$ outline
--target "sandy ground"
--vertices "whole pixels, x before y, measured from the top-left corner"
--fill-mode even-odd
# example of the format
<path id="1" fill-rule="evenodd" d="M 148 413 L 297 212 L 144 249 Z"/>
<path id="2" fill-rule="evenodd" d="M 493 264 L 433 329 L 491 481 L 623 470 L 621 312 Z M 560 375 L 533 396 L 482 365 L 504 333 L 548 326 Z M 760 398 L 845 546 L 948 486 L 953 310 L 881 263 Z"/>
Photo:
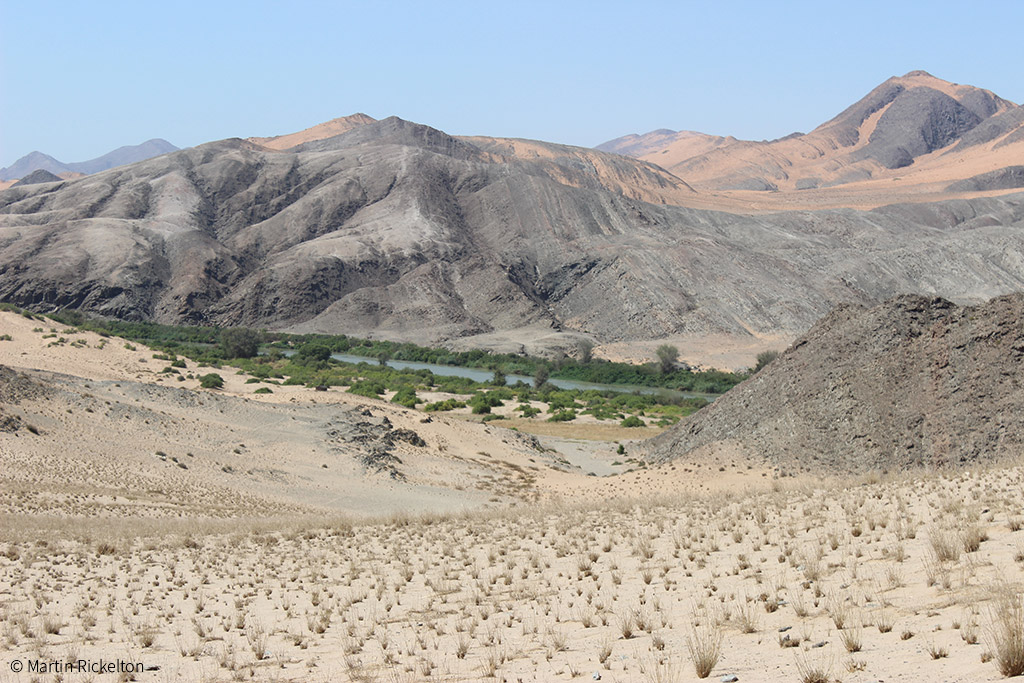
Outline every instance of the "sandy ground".
<path id="1" fill-rule="evenodd" d="M 598 425 L 577 425 L 581 432 L 531 436 L 464 418 L 433 416 L 337 392 L 257 384 L 224 368 L 224 390 L 198 390 L 198 379 L 173 380 L 150 349 L 59 328 L 0 312 L 0 364 L 19 369 L 46 388 L 44 394 L 2 408 L 33 426 L 0 435 L 0 681 L 128 680 L 130 676 L 11 674 L 11 662 L 124 659 L 151 667 L 135 680 L 176 681 L 553 681 L 557 680 L 696 681 L 696 662 L 707 658 L 712 681 L 733 673 L 742 681 L 800 681 L 800 667 L 827 670 L 830 681 L 996 681 L 1002 598 L 1019 601 L 1024 572 L 1024 467 L 1017 463 L 981 471 L 853 481 L 779 480 L 722 451 L 652 469 L 642 466 L 636 441 L 596 439 Z M 396 441 L 400 481 L 359 464 L 370 432 L 356 426 L 383 419 L 424 439 L 425 447 Z M 189 362 L 182 373 L 206 373 Z"/>

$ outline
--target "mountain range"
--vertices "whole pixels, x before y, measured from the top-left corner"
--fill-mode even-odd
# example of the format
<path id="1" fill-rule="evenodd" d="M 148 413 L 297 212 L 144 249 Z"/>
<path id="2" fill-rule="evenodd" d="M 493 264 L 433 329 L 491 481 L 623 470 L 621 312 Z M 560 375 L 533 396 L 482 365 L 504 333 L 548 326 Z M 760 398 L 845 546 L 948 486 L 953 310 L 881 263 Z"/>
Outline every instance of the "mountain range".
<path id="1" fill-rule="evenodd" d="M 10 166 L 0 169 L 0 180 L 8 181 L 24 178 L 34 171 L 43 170 L 54 175 L 69 174 L 81 174 L 88 175 L 115 167 L 140 161 L 179 149 L 165 140 L 156 138 L 137 145 L 123 146 L 99 157 L 82 162 L 64 163 L 46 154 L 35 151 L 19 159 Z"/>
<path id="2" fill-rule="evenodd" d="M 1019 175 L 1002 173 L 1003 169 L 1019 166 L 1024 158 L 1024 108 L 983 89 L 946 82 L 920 70 L 889 79 L 832 119 L 806 134 L 795 133 L 774 141 L 747 141 L 686 131 L 658 130 L 642 135 L 623 136 L 596 147 L 655 163 L 684 179 L 698 191 L 774 207 L 855 206 L 877 205 L 908 197 L 939 199 L 951 193 L 1024 187 Z"/>
<path id="3" fill-rule="evenodd" d="M 702 145 L 700 135 L 659 131 L 657 136 L 615 142 L 616 150 L 641 157 L 538 141 L 458 136 L 393 117 L 378 121 L 358 114 L 283 137 L 220 140 L 75 179 L 16 187 L 0 193 L 0 299 L 37 308 L 71 307 L 128 319 L 252 326 L 532 351 L 572 347 L 583 337 L 599 343 L 720 338 L 745 345 L 792 340 L 839 303 L 870 305 L 897 294 L 939 295 L 966 304 L 1024 288 L 1024 195 L 1013 194 L 1018 178 L 1005 152 L 1022 149 L 1012 121 L 1021 108 L 986 91 L 953 85 L 916 72 L 888 82 L 810 135 L 763 143 L 729 141 L 665 167 L 648 160 L 683 144 Z M 949 161 L 941 181 L 898 183 L 889 173 L 934 178 L 941 159 Z M 721 189 L 739 179 L 772 181 L 777 190 Z M 811 211 L 800 205 L 809 192 L 830 208 Z M 795 189 L 812 172 L 821 180 L 814 189 Z M 774 211 L 788 202 L 800 210 Z"/>

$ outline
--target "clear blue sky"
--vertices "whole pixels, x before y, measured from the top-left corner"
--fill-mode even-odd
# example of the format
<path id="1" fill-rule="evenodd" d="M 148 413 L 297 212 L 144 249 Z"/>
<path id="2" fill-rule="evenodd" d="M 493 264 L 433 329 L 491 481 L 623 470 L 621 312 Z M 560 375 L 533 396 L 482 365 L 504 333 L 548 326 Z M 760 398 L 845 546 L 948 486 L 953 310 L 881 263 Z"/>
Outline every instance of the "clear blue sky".
<path id="1" fill-rule="evenodd" d="M 761 140 L 811 130 L 891 76 L 922 68 L 944 79 L 984 87 L 1019 104 L 1024 98 L 1021 53 L 1024 1 L 987 2 L 971 7 L 961 2 L 637 2 L 536 2 L 474 3 L 412 2 L 227 2 L 105 2 L 0 0 L 0 167 L 35 149 L 67 162 L 86 160 L 121 146 L 160 136 L 182 147 L 227 137 L 283 134 L 359 110 L 377 118 L 396 115 L 453 133 L 524 137 L 588 146 L 625 134 L 669 127 Z"/>

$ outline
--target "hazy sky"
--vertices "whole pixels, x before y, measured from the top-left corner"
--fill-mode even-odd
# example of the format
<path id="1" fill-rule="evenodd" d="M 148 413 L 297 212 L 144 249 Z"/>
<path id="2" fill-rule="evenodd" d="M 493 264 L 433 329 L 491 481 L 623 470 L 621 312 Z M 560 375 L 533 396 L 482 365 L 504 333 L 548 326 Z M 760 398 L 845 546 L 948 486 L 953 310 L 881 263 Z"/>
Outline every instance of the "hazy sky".
<path id="1" fill-rule="evenodd" d="M 121 146 L 160 136 L 181 147 L 227 137 L 282 134 L 359 111 L 378 118 L 395 115 L 453 133 L 524 137 L 589 146 L 629 133 L 670 127 L 760 140 L 809 130 L 841 111 L 888 77 L 921 68 L 947 80 L 979 86 L 1020 104 L 1024 98 L 1021 53 L 1024 1 L 988 2 L 971 7 L 961 2 L 637 2 L 505 2 L 501 3 L 385 2 L 137 2 L 0 0 L 0 167 L 35 149 L 69 162 L 89 159 Z"/>

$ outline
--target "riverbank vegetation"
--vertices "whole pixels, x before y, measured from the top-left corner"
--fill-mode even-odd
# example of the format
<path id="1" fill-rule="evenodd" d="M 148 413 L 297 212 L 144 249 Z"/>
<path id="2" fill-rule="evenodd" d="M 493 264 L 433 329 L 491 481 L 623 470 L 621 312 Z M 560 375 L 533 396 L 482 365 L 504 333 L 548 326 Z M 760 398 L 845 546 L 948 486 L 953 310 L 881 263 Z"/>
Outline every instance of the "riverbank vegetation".
<path id="1" fill-rule="evenodd" d="M 658 359 L 643 365 L 615 362 L 596 358 L 582 345 L 578 358 L 566 356 L 547 358 L 525 355 L 495 353 L 482 350 L 456 351 L 440 347 L 429 347 L 408 343 L 363 339 L 341 335 L 303 334 L 250 330 L 243 328 L 222 329 L 208 326 L 178 326 L 93 318 L 72 309 L 46 315 L 65 324 L 145 343 L 151 346 L 179 350 L 184 355 L 212 361 L 222 361 L 254 355 L 256 346 L 269 350 L 290 351 L 311 345 L 326 348 L 329 353 L 343 353 L 381 362 L 395 360 L 488 370 L 533 377 L 539 372 L 551 378 L 602 384 L 621 384 L 697 393 L 721 394 L 746 378 L 747 374 L 712 370 L 695 370 L 677 364 L 678 351 L 672 353 L 673 346 L 659 347 Z"/>
<path id="2" fill-rule="evenodd" d="M 250 383 L 259 384 L 254 393 L 273 393 L 273 385 L 302 385 L 323 390 L 332 386 L 362 396 L 378 398 L 427 412 L 462 411 L 489 421 L 512 417 L 559 422 L 573 421 L 582 416 L 620 423 L 623 427 L 668 426 L 708 404 L 705 398 L 679 396 L 678 391 L 721 393 L 740 381 L 744 376 L 716 371 L 700 371 L 668 366 L 663 362 L 640 366 L 592 359 L 550 359 L 475 351 L 459 352 L 410 344 L 357 339 L 341 335 L 296 335 L 248 330 L 177 326 L 89 318 L 74 310 L 48 315 L 59 323 L 146 344 L 159 351 L 154 357 L 167 361 L 166 374 L 181 374 L 175 365 L 179 355 L 215 369 L 230 365 L 251 376 Z M 426 369 L 398 369 L 385 364 L 391 359 L 494 371 L 493 380 L 483 382 L 464 377 L 435 374 Z M 610 385 L 623 384 L 662 389 L 651 393 L 627 392 L 604 389 L 562 389 L 551 383 L 549 377 Z M 506 373 L 533 376 L 533 382 L 505 385 Z M 337 352 L 366 358 L 366 362 L 346 363 L 330 357 Z"/>

